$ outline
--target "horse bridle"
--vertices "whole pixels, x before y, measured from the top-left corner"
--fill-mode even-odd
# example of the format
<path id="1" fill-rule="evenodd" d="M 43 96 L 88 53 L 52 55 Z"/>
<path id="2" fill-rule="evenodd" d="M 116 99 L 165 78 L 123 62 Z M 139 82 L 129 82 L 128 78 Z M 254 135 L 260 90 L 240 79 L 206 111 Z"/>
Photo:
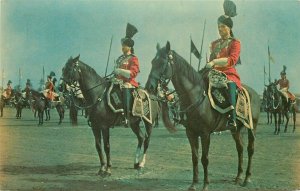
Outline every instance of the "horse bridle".
<path id="1" fill-rule="evenodd" d="M 75 103 L 75 99 L 74 96 L 76 95 L 80 95 L 76 93 L 81 89 L 79 88 L 75 90 L 77 91 L 73 91 L 71 88 L 71 97 L 75 107 L 79 109 L 88 109 L 94 107 L 94 106 L 102 101 L 106 91 L 106 87 L 104 90 L 102 95 L 98 96 L 98 98 L 95 103 L 93 103 L 87 106 L 80 106 Z M 76 87 L 75 88 L 79 86 L 78 84 L 77 86 L 77 80 L 74 80 L 73 78 L 75 74 L 75 72 L 78 72 L 78 74 L 82 79 L 81 70 L 79 67 L 79 60 L 78 60 L 74 63 L 74 68 L 70 71 L 72 71 L 70 75 L 72 80 L 71 79 L 70 86 Z M 93 88 L 86 89 L 87 92 L 107 82 L 105 81 L 103 82 L 92 87 Z M 114 73 L 111 74 L 107 76 L 106 77 L 110 76 Z M 64 81 L 66 81 L 63 78 L 61 79 Z"/>

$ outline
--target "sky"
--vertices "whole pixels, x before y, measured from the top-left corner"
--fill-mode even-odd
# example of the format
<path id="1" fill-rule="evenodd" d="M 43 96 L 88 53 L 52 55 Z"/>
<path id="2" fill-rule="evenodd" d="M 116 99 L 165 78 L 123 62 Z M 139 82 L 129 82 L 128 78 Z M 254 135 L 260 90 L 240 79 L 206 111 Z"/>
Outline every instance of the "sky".
<path id="1" fill-rule="evenodd" d="M 43 76 L 42 71 L 45 67 L 45 77 L 54 71 L 57 78 L 61 77 L 61 70 L 70 56 L 74 57 L 80 54 L 80 59 L 95 69 L 100 76 L 104 76 L 106 65 L 108 58 L 111 38 L 113 39 L 109 61 L 108 73 L 113 72 L 114 62 L 121 53 L 121 46 L 120 39 L 125 36 L 126 24 L 129 22 L 137 27 L 138 33 L 132 38 L 135 42 L 135 53 L 139 59 L 141 71 L 137 79 L 143 86 L 146 82 L 151 69 L 151 61 L 155 56 L 157 42 L 163 47 L 169 40 L 172 48 L 189 62 L 190 56 L 190 37 L 200 50 L 204 23 L 206 19 L 206 28 L 203 41 L 203 58 L 201 62 L 201 68 L 206 63 L 205 55 L 209 53 L 209 44 L 219 38 L 217 27 L 217 18 L 224 14 L 223 7 L 223 0 L 166 0 L 162 1 L 154 0 L 114 0 L 108 1 L 98 0 L 0 0 L 1 10 L 1 32 L 0 39 L 1 49 L 0 60 L 1 76 L 0 80 L 6 86 L 7 81 L 11 80 L 14 86 L 19 84 L 19 67 L 21 71 L 21 87 L 25 87 L 26 79 L 30 79 L 34 87 L 38 88 L 39 81 Z M 237 16 L 233 18 L 233 33 L 241 42 L 241 55 L 242 65 L 237 66 L 237 70 L 241 77 L 241 81 L 253 88 L 261 94 L 264 87 L 264 66 L 269 71 L 268 45 L 271 55 L 275 62 L 271 64 L 271 80 L 279 79 L 283 65 L 287 65 L 287 76 L 290 81 L 290 91 L 300 94 L 300 34 L 300 0 L 234 0 L 237 7 Z M 192 65 L 197 69 L 198 61 L 192 55 Z M 265 77 L 267 83 L 268 73 Z"/>

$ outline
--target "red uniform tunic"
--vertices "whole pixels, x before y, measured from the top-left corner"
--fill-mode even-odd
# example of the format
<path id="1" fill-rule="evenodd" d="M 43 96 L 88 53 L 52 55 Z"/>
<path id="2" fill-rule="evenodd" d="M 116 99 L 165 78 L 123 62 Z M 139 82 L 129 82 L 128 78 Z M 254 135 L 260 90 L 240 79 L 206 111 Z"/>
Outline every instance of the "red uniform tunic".
<path id="1" fill-rule="evenodd" d="M 279 83 L 279 89 L 281 90 L 285 88 L 286 88 L 286 92 L 289 98 L 293 101 L 295 100 L 295 95 L 289 91 L 289 80 L 287 79 L 280 79 L 274 84 L 278 85 Z"/>
<path id="2" fill-rule="evenodd" d="M 53 92 L 54 90 L 54 86 L 52 82 L 50 81 L 48 81 L 47 83 L 46 81 L 45 88 L 48 90 L 47 95 L 46 97 L 51 100 L 53 101 L 54 100 L 54 96 Z"/>
<path id="3" fill-rule="evenodd" d="M 222 67 L 214 66 L 214 69 L 224 72 L 227 76 L 227 79 L 236 83 L 237 87 L 241 89 L 241 83 L 240 78 L 235 68 L 235 64 L 236 65 L 239 58 L 241 45 L 239 40 L 232 38 L 227 41 L 225 39 L 224 43 L 221 38 L 211 43 L 211 51 L 214 52 L 214 50 L 219 49 L 217 48 L 221 49 L 217 51 L 217 54 L 209 61 L 212 61 L 212 59 L 224 58 L 228 58 L 228 62 L 226 66 Z M 223 44 L 226 43 L 228 44 Z"/>
<path id="4" fill-rule="evenodd" d="M 136 78 L 138 73 L 139 73 L 139 64 L 138 59 L 136 56 L 132 55 L 124 56 L 123 54 L 122 56 L 118 58 L 117 62 L 118 66 L 116 67 L 123 69 L 130 70 L 130 78 L 126 78 L 120 75 L 117 76 L 117 78 L 121 79 L 125 82 L 127 82 L 134 86 L 134 87 L 138 87 L 139 86 L 138 83 L 135 78 Z"/>

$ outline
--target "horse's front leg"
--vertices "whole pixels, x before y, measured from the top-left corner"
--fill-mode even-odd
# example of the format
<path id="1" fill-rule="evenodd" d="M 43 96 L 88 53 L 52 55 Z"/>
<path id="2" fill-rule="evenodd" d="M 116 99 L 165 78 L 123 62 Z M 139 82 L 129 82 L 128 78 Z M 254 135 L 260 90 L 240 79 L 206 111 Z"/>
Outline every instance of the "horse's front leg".
<path id="1" fill-rule="evenodd" d="M 139 169 L 140 167 L 140 162 L 141 148 L 143 144 L 144 140 L 144 136 L 142 131 L 141 130 L 139 126 L 139 122 L 135 122 L 137 123 L 131 123 L 130 126 L 132 130 L 136 136 L 138 140 L 138 144 L 136 150 L 134 161 L 134 169 Z M 130 122 L 133 120 L 129 120 Z"/>
<path id="2" fill-rule="evenodd" d="M 111 174 L 111 169 L 112 163 L 111 165 L 110 150 L 110 142 L 109 137 L 110 139 L 109 127 L 105 127 L 101 128 L 103 140 L 104 146 L 104 150 L 106 154 L 107 164 L 106 170 L 105 173 L 106 176 L 110 176 Z"/>
<path id="3" fill-rule="evenodd" d="M 238 184 L 241 182 L 242 178 L 243 168 L 242 169 L 243 161 L 243 145 L 242 140 L 240 134 L 240 128 L 238 128 L 237 132 L 234 134 L 232 134 L 233 139 L 234 138 L 236 145 L 236 149 L 238 153 L 238 170 L 237 175 L 235 179 L 235 183 Z"/>
<path id="4" fill-rule="evenodd" d="M 106 163 L 104 162 L 104 158 L 102 149 L 101 144 L 101 131 L 100 127 L 95 125 L 95 124 L 92 123 L 92 129 L 95 141 L 95 146 L 99 157 L 100 163 L 100 168 L 98 172 L 98 175 L 104 175 L 106 170 Z"/>
<path id="5" fill-rule="evenodd" d="M 192 154 L 193 172 L 193 181 L 190 187 L 189 186 L 189 190 L 196 190 L 196 184 L 198 184 L 199 180 L 199 172 L 198 168 L 199 154 L 198 149 L 199 151 L 199 142 L 198 135 L 197 135 L 187 128 L 186 129 L 186 134 L 188 138 L 190 145 Z"/>
<path id="6" fill-rule="evenodd" d="M 286 121 L 284 133 L 288 132 L 287 131 L 287 127 L 289 122 L 290 115 L 289 117 L 289 111 L 287 111 L 289 110 L 285 111 L 284 116 L 286 117 Z"/>
<path id="7" fill-rule="evenodd" d="M 150 141 L 150 138 L 152 131 L 153 126 L 150 124 L 146 122 L 145 121 L 146 129 L 146 133 L 144 143 L 144 151 L 142 159 L 139 166 L 142 168 L 145 166 L 146 160 L 146 153 L 148 149 Z"/>

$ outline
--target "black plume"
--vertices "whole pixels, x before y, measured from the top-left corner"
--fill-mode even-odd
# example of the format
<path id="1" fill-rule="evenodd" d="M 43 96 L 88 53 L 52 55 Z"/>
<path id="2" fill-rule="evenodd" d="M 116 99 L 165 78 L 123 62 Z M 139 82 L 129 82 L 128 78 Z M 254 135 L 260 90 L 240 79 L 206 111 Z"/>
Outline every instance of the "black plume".
<path id="1" fill-rule="evenodd" d="M 223 4 L 224 11 L 226 16 L 233 17 L 237 15 L 236 10 L 236 6 L 234 2 L 230 0 L 225 0 Z"/>
<path id="2" fill-rule="evenodd" d="M 52 70 L 50 73 L 51 78 L 52 77 L 56 75 L 55 74 Z"/>
<path id="3" fill-rule="evenodd" d="M 127 23 L 126 32 L 126 38 L 132 38 L 138 31 L 136 27 L 129 23 Z"/>
<path id="4" fill-rule="evenodd" d="M 285 73 L 287 68 L 284 64 L 283 67 L 283 72 Z"/>

